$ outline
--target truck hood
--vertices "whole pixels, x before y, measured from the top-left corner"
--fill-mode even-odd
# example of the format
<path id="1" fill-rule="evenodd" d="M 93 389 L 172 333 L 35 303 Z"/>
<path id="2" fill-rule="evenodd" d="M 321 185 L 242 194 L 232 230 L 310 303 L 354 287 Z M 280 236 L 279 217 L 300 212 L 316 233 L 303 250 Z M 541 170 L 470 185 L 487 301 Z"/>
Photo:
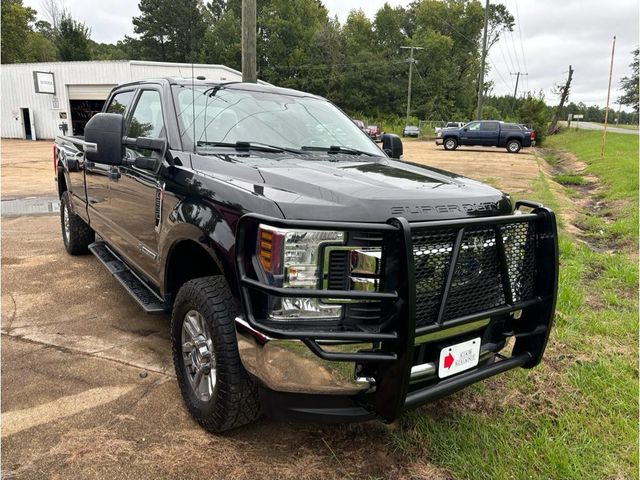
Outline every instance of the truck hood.
<path id="1" fill-rule="evenodd" d="M 289 156 L 240 156 L 234 155 L 192 156 L 192 167 L 202 174 L 220 179 L 275 202 L 286 218 L 291 219 L 381 222 L 393 217 L 404 217 L 411 221 L 461 218 L 505 214 L 513 211 L 509 196 L 485 184 L 441 170 L 410 163 L 384 158 L 355 157 L 351 155 L 319 155 Z"/>

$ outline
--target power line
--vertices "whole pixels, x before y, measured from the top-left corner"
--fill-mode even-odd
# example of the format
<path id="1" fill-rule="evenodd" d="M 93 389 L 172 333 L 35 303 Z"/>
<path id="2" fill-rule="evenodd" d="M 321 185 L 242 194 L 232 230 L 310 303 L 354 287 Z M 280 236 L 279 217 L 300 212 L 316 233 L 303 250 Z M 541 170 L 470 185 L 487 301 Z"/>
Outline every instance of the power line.
<path id="1" fill-rule="evenodd" d="M 436 14 L 432 13 L 433 16 L 438 20 L 448 26 L 456 33 L 462 38 L 468 41 L 471 45 L 476 46 L 476 42 L 465 35 L 459 31 L 452 25 L 444 20 Z M 491 60 L 489 57 L 489 61 L 492 66 L 497 70 L 496 66 L 495 65 Z M 505 87 L 506 86 L 509 91 L 511 87 L 505 83 Z"/>
<path id="2" fill-rule="evenodd" d="M 494 70 L 505 85 L 510 91 L 510 89 L 514 84 L 512 79 L 511 81 L 511 77 L 508 77 L 510 81 L 511 85 L 511 87 L 508 86 L 504 76 L 502 74 L 500 70 L 491 62 L 492 65 L 494 65 Z"/>
<path id="3" fill-rule="evenodd" d="M 276 70 L 286 70 L 309 69 L 321 69 L 325 68 L 328 69 L 336 67 L 368 66 L 377 66 L 393 64 L 401 64 L 407 62 L 404 60 L 397 60 L 395 61 L 387 61 L 365 62 L 341 63 L 320 64 L 316 63 L 312 64 L 292 65 L 269 65 L 269 68 Z"/>
<path id="4" fill-rule="evenodd" d="M 509 69 L 512 70 L 520 70 L 519 66 L 517 65 L 517 61 L 514 61 L 511 51 L 508 44 L 508 39 L 507 35 L 502 36 L 502 41 L 499 42 L 501 46 L 501 49 L 506 50 L 508 58 L 509 58 Z"/>
<path id="5" fill-rule="evenodd" d="M 512 30 L 509 31 L 510 45 L 513 51 L 517 66 L 518 70 L 522 70 L 524 69 L 520 62 L 520 61 Z"/>
<path id="6" fill-rule="evenodd" d="M 499 41 L 498 44 L 500 48 L 500 52 L 504 61 L 504 65 L 506 66 L 507 70 L 507 71 L 512 70 L 516 70 L 518 69 L 514 67 L 512 63 L 510 65 L 506 58 L 504 51 L 503 42 Z M 509 77 L 511 85 L 513 86 L 513 82 L 510 77 Z"/>
<path id="7" fill-rule="evenodd" d="M 528 68 L 526 62 L 526 56 L 524 50 L 522 36 L 523 35 L 522 30 L 522 24 L 520 19 L 518 5 L 518 1 L 514 0 L 517 21 L 518 23 L 518 29 L 520 40 L 520 45 L 525 69 L 528 73 Z M 525 78 L 525 82 L 527 91 L 529 91 L 528 78 Z"/>

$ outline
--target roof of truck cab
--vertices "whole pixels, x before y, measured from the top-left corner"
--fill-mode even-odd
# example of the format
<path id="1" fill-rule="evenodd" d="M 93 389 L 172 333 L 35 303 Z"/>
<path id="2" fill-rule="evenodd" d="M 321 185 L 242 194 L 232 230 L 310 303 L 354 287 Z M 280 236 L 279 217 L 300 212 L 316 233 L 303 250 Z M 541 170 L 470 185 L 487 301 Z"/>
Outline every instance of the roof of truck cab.
<path id="1" fill-rule="evenodd" d="M 301 97 L 310 97 L 325 100 L 324 98 L 313 94 L 292 89 L 278 87 L 264 83 L 250 83 L 234 81 L 216 81 L 176 77 L 167 77 L 163 78 L 155 78 L 126 83 L 115 87 L 118 89 L 124 87 L 144 85 L 148 84 L 165 85 L 173 85 L 189 87 L 193 86 L 200 87 L 210 87 L 223 86 L 230 89 L 252 91 L 278 94 Z"/>

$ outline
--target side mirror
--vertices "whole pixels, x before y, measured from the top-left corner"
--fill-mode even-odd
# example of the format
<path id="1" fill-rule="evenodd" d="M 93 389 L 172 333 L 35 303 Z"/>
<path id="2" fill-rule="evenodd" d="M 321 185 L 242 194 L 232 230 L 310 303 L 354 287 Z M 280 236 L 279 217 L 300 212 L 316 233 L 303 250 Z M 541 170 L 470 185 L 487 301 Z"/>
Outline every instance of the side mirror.
<path id="1" fill-rule="evenodd" d="M 389 156 L 396 159 L 400 159 L 403 154 L 403 147 L 402 142 L 399 136 L 394 134 L 383 134 L 382 139 L 383 146 L 382 147 L 384 152 Z"/>
<path id="2" fill-rule="evenodd" d="M 123 115 L 111 113 L 98 113 L 91 118 L 87 123 L 84 130 L 85 134 L 84 139 L 86 143 L 95 143 L 96 148 L 91 150 L 87 149 L 85 152 L 87 160 L 96 163 L 111 165 L 121 165 L 123 162 L 123 145 L 122 140 L 125 129 L 125 120 Z"/>
<path id="3" fill-rule="evenodd" d="M 463 131 L 466 131 L 464 132 L 468 131 L 468 128 L 464 127 L 466 128 L 463 128 Z"/>

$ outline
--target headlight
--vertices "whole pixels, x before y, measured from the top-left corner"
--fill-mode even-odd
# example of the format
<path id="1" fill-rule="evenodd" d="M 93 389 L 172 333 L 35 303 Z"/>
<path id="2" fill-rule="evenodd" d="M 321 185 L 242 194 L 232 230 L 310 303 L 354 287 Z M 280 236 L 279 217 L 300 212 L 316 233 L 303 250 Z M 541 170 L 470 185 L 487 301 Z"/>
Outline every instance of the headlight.
<path id="1" fill-rule="evenodd" d="M 440 130 L 437 134 L 437 137 L 442 137 L 442 133 Z"/>
<path id="2" fill-rule="evenodd" d="M 344 232 L 283 229 L 260 224 L 258 235 L 257 257 L 269 283 L 277 287 L 304 289 L 318 289 L 321 274 L 319 270 L 321 250 L 324 245 L 343 245 L 345 237 Z M 283 298 L 271 297 L 268 313 L 268 318 L 272 320 L 282 320 L 306 318 L 321 319 L 336 319 L 341 317 L 342 306 L 329 305 L 316 298 Z"/>

